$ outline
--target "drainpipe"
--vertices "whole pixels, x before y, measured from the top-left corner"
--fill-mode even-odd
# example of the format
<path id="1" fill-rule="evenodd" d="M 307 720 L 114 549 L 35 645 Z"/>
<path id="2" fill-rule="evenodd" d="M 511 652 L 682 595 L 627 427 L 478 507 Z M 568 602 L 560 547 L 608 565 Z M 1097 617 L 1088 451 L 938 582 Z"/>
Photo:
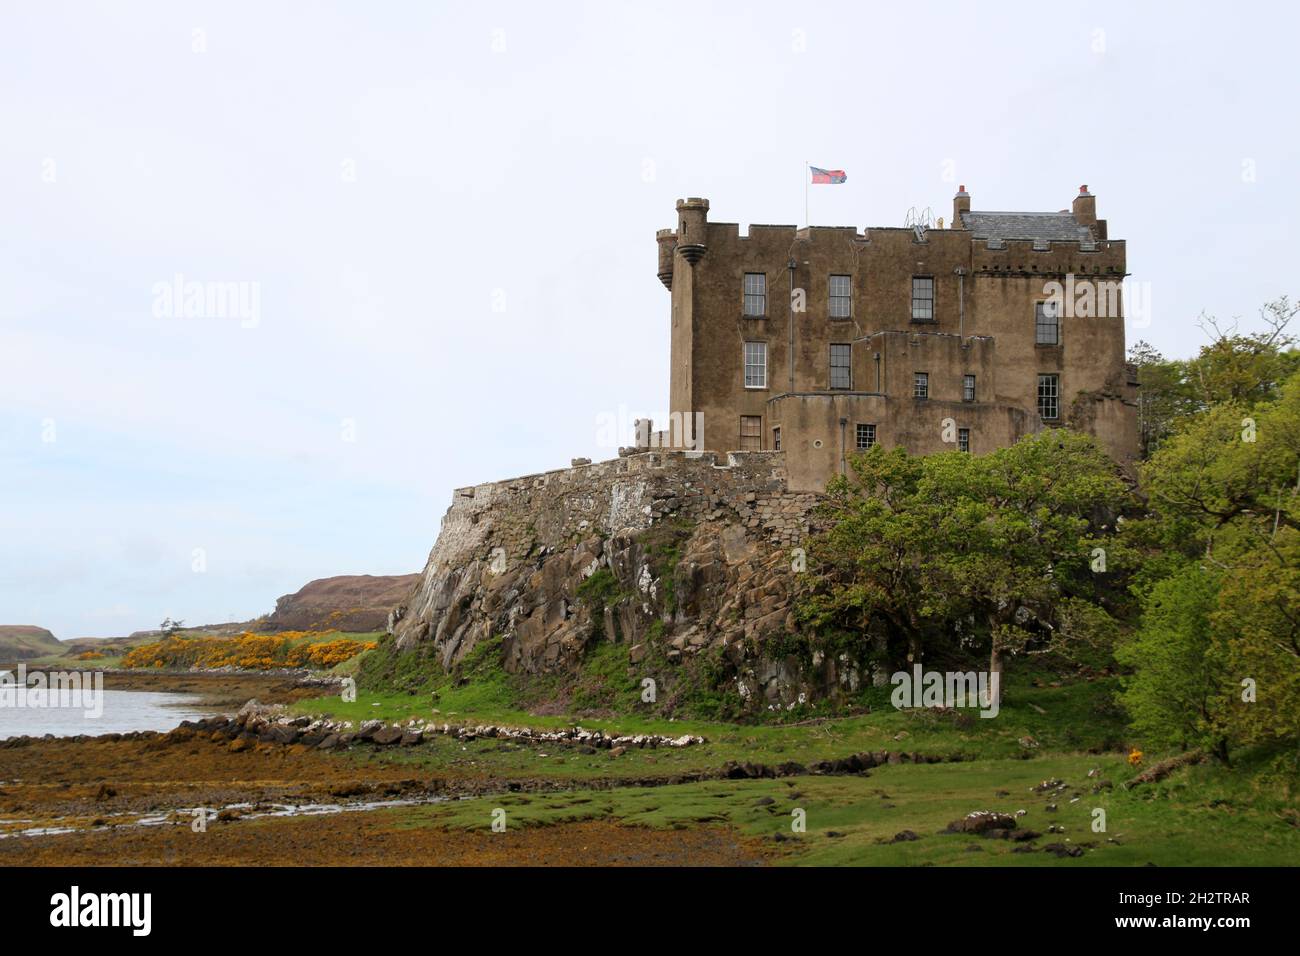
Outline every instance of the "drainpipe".
<path id="1" fill-rule="evenodd" d="M 840 471 L 841 475 L 846 474 L 846 427 L 848 419 L 842 416 L 839 421 L 840 427 Z"/>
<path id="2" fill-rule="evenodd" d="M 959 341 L 964 346 L 964 277 L 965 271 L 963 267 L 959 267 L 955 270 L 959 280 Z"/>
<path id="3" fill-rule="evenodd" d="M 795 259 L 791 258 L 787 262 L 789 273 L 789 351 L 788 355 L 789 381 L 788 392 L 793 395 L 795 389 L 795 314 L 793 306 L 794 302 L 793 292 L 794 288 L 795 269 L 797 264 Z"/>

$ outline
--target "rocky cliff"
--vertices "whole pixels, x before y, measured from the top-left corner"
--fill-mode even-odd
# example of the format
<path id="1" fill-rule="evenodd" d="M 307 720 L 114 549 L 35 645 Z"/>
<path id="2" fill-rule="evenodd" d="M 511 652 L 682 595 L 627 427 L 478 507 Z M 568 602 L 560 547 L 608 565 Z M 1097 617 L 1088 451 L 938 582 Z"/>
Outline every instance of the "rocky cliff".
<path id="1" fill-rule="evenodd" d="M 650 451 L 600 463 L 456 490 L 421 578 L 405 606 L 396 608 L 388 625 L 402 650 L 431 645 L 448 668 L 482 641 L 501 635 L 506 670 L 537 675 L 576 666 L 592 641 L 609 641 L 626 646 L 629 666 L 660 677 L 706 657 L 750 706 L 788 705 L 802 694 L 810 697 L 855 677 L 819 660 L 816 668 L 804 667 L 780 650 L 795 627 L 791 605 L 798 548 L 809 532 L 817 495 L 788 491 L 784 456 L 778 452 L 732 453 L 723 464 L 713 454 Z"/>

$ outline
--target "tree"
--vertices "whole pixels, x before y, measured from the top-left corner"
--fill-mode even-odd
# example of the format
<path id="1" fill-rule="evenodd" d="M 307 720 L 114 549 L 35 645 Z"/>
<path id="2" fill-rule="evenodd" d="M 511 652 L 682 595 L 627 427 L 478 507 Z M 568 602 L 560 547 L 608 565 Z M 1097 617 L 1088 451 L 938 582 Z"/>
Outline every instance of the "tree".
<path id="1" fill-rule="evenodd" d="M 1194 409 L 1196 400 L 1192 389 L 1187 380 L 1187 362 L 1167 360 L 1147 342 L 1140 340 L 1129 348 L 1128 361 L 1137 368 L 1138 394 L 1137 411 L 1141 457 L 1146 460 L 1172 431 L 1176 422 Z"/>
<path id="2" fill-rule="evenodd" d="M 1141 525 L 1148 541 L 1160 541 L 1215 582 L 1214 593 L 1196 585 L 1187 567 L 1145 583 L 1142 638 L 1123 657 L 1135 670 L 1126 699 L 1137 725 L 1158 741 L 1200 739 L 1226 760 L 1230 746 L 1300 744 L 1300 494 L 1300 374 L 1293 373 L 1280 382 L 1254 387 L 1232 372 L 1213 376 L 1225 398 L 1181 425 L 1141 469 L 1152 515 Z M 1171 709 L 1152 704 L 1171 680 L 1165 661 L 1181 660 L 1182 678 L 1203 689 L 1217 680 L 1215 704 L 1200 707 L 1195 729 Z M 1257 371 L 1285 367 L 1258 354 L 1249 366 Z M 1179 596 L 1195 609 L 1196 618 L 1169 608 Z M 1216 671 L 1189 670 L 1200 659 Z"/>
<path id="3" fill-rule="evenodd" d="M 1266 330 L 1248 334 L 1238 334 L 1235 319 L 1225 331 L 1215 318 L 1202 314 L 1199 325 L 1211 338 L 1211 343 L 1202 347 L 1197 358 L 1188 363 L 1188 380 L 1204 408 L 1219 404 L 1252 405 L 1275 398 L 1280 386 L 1300 365 L 1300 354 L 1290 350 L 1296 339 L 1287 333 L 1287 328 L 1300 310 L 1300 304 L 1292 304 L 1285 295 L 1261 308 L 1260 316 Z"/>
<path id="4" fill-rule="evenodd" d="M 1211 635 L 1210 616 L 1218 605 L 1219 582 L 1215 572 L 1191 562 L 1175 574 L 1155 584 L 1147 596 L 1141 625 L 1132 639 L 1120 645 L 1116 653 L 1117 661 L 1134 669 L 1132 675 L 1125 678 L 1122 701 L 1131 718 L 1133 729 L 1157 746 L 1208 747 L 1226 760 L 1228 743 L 1220 722 L 1229 690 L 1225 681 L 1225 662 Z"/>
<path id="5" fill-rule="evenodd" d="M 957 452 L 914 458 L 901 449 L 875 449 L 851 459 L 853 477 L 833 480 L 824 514 L 831 524 L 810 546 L 810 558 L 820 572 L 799 602 L 799 618 L 818 632 L 838 637 L 838 650 L 892 664 L 917 661 L 927 652 L 967 649 L 980 642 L 989 648 L 990 671 L 1000 674 L 1004 655 L 1036 643 L 1058 646 L 1097 635 L 1109 617 L 1097 602 L 1094 554 L 1105 517 L 1123 504 L 1127 493 L 1111 461 L 1087 435 L 1050 429 L 980 458 Z M 1092 605 L 1097 614 L 1082 612 L 1079 602 Z"/>
<path id="6" fill-rule="evenodd" d="M 1296 340 L 1287 330 L 1300 309 L 1285 296 L 1267 304 L 1259 311 L 1264 330 L 1248 334 L 1238 333 L 1236 319 L 1225 327 L 1214 317 L 1202 314 L 1197 324 L 1210 339 L 1191 360 L 1167 360 L 1146 341 L 1138 341 L 1129 348 L 1128 361 L 1137 368 L 1139 438 L 1142 457 L 1147 460 L 1179 425 L 1218 405 L 1228 404 L 1248 408 L 1277 398 L 1281 384 L 1300 367 L 1300 353 L 1289 350 Z"/>
<path id="7" fill-rule="evenodd" d="M 1223 576 L 1218 603 L 1211 613 L 1212 632 L 1224 661 L 1231 697 L 1222 717 L 1226 733 L 1244 745 L 1286 744 L 1295 758 L 1295 746 L 1300 743 L 1300 533 L 1282 526 L 1266 545 L 1243 552 Z"/>

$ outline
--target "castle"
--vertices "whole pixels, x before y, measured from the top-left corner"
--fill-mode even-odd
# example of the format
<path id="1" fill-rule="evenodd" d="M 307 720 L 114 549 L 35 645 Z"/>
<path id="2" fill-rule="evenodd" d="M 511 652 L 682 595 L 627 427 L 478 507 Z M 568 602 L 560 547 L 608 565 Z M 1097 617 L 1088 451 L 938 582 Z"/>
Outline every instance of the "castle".
<path id="1" fill-rule="evenodd" d="M 955 195 L 950 228 L 751 226 L 743 237 L 737 223 L 710 223 L 708 199 L 692 198 L 677 201 L 677 228 L 658 231 L 658 277 L 671 292 L 670 424 L 664 432 L 638 434 L 638 444 L 706 451 L 783 451 L 791 489 L 818 491 L 846 468 L 848 455 L 875 445 L 901 446 L 915 454 L 947 451 L 988 452 L 1045 427 L 1067 426 L 1090 432 L 1120 465 L 1129 466 L 1138 458 L 1135 369 L 1126 364 L 1122 285 L 1127 274 L 1125 242 L 1108 238 L 1107 222 L 1097 218 L 1095 197 L 1083 186 L 1070 209 L 1057 212 L 974 212 L 964 185 Z"/>

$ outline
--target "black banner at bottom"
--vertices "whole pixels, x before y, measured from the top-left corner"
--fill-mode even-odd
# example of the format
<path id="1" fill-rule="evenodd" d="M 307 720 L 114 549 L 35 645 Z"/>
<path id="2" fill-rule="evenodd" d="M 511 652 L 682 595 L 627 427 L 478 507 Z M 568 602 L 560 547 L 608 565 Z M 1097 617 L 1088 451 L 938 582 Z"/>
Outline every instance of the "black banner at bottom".
<path id="1" fill-rule="evenodd" d="M 497 941 L 513 934 L 534 940 L 559 918 L 579 920 L 584 932 L 604 927 L 653 933 L 661 922 L 667 945 L 691 915 L 693 940 L 715 928 L 720 938 L 735 937 L 739 924 L 777 935 L 784 929 L 806 935 L 811 924 L 829 920 L 825 928 L 876 923 L 910 932 L 969 933 L 973 922 L 1023 931 L 1052 930 L 1083 940 L 1115 934 L 1200 933 L 1212 938 L 1259 929 L 1283 930 L 1295 920 L 1289 906 L 1296 871 L 1280 869 L 871 869 L 448 869 L 272 868 L 98 868 L 5 869 L 0 876 L 9 933 L 111 939 L 127 943 L 265 943 L 278 941 L 375 944 L 377 936 L 430 925 L 477 927 Z"/>

